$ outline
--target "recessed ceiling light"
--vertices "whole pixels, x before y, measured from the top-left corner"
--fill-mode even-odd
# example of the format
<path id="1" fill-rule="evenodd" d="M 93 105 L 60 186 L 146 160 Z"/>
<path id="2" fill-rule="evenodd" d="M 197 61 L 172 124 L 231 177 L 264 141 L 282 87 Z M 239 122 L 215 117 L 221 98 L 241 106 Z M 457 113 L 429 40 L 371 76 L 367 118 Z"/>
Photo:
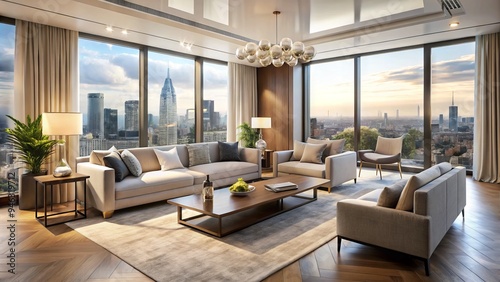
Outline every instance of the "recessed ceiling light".
<path id="1" fill-rule="evenodd" d="M 459 24 L 459 22 L 457 21 L 453 22 L 452 22 L 448 25 L 453 28 L 458 26 Z"/>
<path id="2" fill-rule="evenodd" d="M 110 32 L 114 31 L 113 30 L 112 26 L 107 26 L 106 29 L 106 31 Z"/>
<path id="3" fill-rule="evenodd" d="M 128 33 L 129 32 L 125 29 L 120 32 L 124 35 L 127 35 Z"/>

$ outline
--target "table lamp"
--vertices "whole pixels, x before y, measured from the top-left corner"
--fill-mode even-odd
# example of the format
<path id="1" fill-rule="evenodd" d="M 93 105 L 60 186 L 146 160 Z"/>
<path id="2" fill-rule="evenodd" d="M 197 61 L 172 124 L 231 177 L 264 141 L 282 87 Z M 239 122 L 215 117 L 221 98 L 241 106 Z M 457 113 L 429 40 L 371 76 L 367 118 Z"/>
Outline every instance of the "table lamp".
<path id="1" fill-rule="evenodd" d="M 69 112 L 50 112 L 42 114 L 42 131 L 44 135 L 60 136 L 81 135 L 83 132 L 83 122 L 81 113 Z M 70 175 L 72 171 L 66 160 L 65 143 L 64 139 L 60 139 L 58 142 L 58 151 L 60 160 L 54 170 L 53 175 L 55 177 L 62 177 Z"/>
<path id="2" fill-rule="evenodd" d="M 254 128 L 259 129 L 259 140 L 256 141 L 255 145 L 257 149 L 261 150 L 263 154 L 267 146 L 267 144 L 265 140 L 263 140 L 262 131 L 263 128 L 271 128 L 271 118 L 269 117 L 252 117 L 251 120 L 251 127 Z"/>

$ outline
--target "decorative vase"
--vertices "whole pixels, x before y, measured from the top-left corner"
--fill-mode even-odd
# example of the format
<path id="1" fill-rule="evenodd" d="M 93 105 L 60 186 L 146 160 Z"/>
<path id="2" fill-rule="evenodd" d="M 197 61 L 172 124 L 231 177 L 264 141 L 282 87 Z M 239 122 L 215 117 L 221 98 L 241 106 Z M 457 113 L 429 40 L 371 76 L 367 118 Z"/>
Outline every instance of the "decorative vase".
<path id="1" fill-rule="evenodd" d="M 211 201 L 213 200 L 214 192 L 213 182 L 210 181 L 209 176 L 208 174 L 207 177 L 205 181 L 203 183 L 202 195 L 204 202 L 207 201 Z"/>

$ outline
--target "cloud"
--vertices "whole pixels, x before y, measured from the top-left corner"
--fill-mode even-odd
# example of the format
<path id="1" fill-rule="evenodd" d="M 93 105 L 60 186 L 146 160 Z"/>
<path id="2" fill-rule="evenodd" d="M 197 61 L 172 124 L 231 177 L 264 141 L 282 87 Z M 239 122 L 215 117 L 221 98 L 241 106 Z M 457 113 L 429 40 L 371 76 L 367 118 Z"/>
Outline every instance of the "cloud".
<path id="1" fill-rule="evenodd" d="M 10 48 L 3 48 L 1 49 L 0 50 L 0 72 L 13 72 L 14 70 L 14 50 Z"/>
<path id="2" fill-rule="evenodd" d="M 167 77 L 168 71 L 169 73 L 175 88 L 194 89 L 194 62 L 185 64 L 175 63 L 167 61 L 159 60 L 152 60 L 150 59 L 148 63 L 148 75 L 149 73 L 148 82 L 150 84 L 158 84 L 163 86 L 164 82 Z"/>

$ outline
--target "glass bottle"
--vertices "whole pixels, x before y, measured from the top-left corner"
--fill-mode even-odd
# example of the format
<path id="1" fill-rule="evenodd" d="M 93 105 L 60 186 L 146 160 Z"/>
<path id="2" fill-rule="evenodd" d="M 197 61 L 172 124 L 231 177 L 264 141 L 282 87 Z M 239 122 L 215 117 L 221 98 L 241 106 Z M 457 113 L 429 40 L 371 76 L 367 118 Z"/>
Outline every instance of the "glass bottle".
<path id="1" fill-rule="evenodd" d="M 214 191 L 213 182 L 210 181 L 209 176 L 208 174 L 207 177 L 205 181 L 203 183 L 202 196 L 204 201 L 210 201 L 213 199 Z"/>

